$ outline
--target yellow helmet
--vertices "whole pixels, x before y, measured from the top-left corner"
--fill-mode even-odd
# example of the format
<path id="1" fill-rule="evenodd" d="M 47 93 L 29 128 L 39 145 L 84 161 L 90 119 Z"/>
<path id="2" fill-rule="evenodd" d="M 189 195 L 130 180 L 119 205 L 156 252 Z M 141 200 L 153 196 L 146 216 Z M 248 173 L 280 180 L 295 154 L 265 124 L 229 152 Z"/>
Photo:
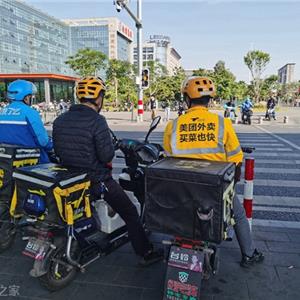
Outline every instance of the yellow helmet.
<path id="1" fill-rule="evenodd" d="M 214 97 L 216 94 L 215 87 L 211 79 L 210 79 L 206 77 L 192 76 L 193 77 L 189 77 L 183 82 L 182 89 L 182 93 L 183 95 L 187 95 L 191 100 L 196 99 L 198 99 L 207 96 Z"/>
<path id="2" fill-rule="evenodd" d="M 99 96 L 99 95 L 102 91 L 105 92 L 106 90 L 106 86 L 103 80 L 99 77 L 86 77 L 84 78 L 83 78 L 77 82 L 76 89 L 76 95 L 79 101 L 86 99 L 87 100 L 96 100 Z"/>

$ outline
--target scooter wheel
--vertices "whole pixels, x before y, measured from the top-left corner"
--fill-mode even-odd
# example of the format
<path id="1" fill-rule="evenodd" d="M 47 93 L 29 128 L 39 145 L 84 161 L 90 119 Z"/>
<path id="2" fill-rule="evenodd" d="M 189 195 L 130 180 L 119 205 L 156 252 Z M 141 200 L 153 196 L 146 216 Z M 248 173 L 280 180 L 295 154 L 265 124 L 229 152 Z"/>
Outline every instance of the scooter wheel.
<path id="1" fill-rule="evenodd" d="M 9 208 L 5 205 L 6 206 L 1 205 L 0 208 L 0 253 L 2 253 L 9 249 L 12 245 L 14 241 L 16 233 L 16 228 L 15 224 L 11 222 L 9 214 Z"/>
<path id="2" fill-rule="evenodd" d="M 66 254 L 66 245 L 63 245 L 56 249 L 56 250 L 49 258 L 48 266 L 48 270 L 46 274 L 40 277 L 39 278 L 40 284 L 45 288 L 50 291 L 57 291 L 65 287 L 71 283 L 75 278 L 78 272 L 78 268 L 70 265 L 67 261 Z M 79 257 L 78 252 L 79 254 L 79 248 L 74 243 L 74 247 L 71 252 L 72 257 Z"/>
<path id="3" fill-rule="evenodd" d="M 13 244 L 15 239 L 16 233 L 15 225 L 11 223 L 4 223 L 0 224 L 0 253 L 2 253 L 10 249 Z"/>

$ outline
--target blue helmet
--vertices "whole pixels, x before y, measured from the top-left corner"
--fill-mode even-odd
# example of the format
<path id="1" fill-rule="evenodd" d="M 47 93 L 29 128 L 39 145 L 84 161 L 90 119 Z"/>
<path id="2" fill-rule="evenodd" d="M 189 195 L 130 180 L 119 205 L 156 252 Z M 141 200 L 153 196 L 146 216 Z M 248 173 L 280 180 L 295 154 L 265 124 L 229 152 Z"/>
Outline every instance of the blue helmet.
<path id="1" fill-rule="evenodd" d="M 16 80 L 9 84 L 7 94 L 8 99 L 12 101 L 23 101 L 26 96 L 36 94 L 37 90 L 36 86 L 31 82 L 24 80 Z"/>

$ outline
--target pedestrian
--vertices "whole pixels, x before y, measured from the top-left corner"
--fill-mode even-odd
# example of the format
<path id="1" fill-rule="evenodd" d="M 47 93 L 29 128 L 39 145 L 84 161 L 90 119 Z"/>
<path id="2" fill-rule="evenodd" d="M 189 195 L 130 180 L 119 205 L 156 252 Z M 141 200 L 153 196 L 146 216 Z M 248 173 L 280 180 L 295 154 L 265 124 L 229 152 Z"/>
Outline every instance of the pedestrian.
<path id="1" fill-rule="evenodd" d="M 158 104 L 156 99 L 155 99 L 154 95 L 151 95 L 150 100 L 151 117 L 152 121 L 156 116 L 157 108 Z"/>
<path id="2" fill-rule="evenodd" d="M 170 120 L 170 104 L 169 100 L 166 100 L 164 106 L 164 113 L 165 113 L 164 117 L 164 121 L 167 122 Z"/>
<path id="3" fill-rule="evenodd" d="M 63 100 L 65 99 L 61 99 L 59 104 L 59 108 L 60 114 L 62 114 L 66 112 L 68 108 L 67 103 Z"/>

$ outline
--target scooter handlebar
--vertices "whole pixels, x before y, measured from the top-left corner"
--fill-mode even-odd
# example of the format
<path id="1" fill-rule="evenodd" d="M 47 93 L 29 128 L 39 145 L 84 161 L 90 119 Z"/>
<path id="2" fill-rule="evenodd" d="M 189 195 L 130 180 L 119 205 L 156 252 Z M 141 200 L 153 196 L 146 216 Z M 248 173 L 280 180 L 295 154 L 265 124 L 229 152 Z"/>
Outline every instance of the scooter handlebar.
<path id="1" fill-rule="evenodd" d="M 252 153 L 255 149 L 255 147 L 241 147 L 243 152 L 246 153 Z"/>

